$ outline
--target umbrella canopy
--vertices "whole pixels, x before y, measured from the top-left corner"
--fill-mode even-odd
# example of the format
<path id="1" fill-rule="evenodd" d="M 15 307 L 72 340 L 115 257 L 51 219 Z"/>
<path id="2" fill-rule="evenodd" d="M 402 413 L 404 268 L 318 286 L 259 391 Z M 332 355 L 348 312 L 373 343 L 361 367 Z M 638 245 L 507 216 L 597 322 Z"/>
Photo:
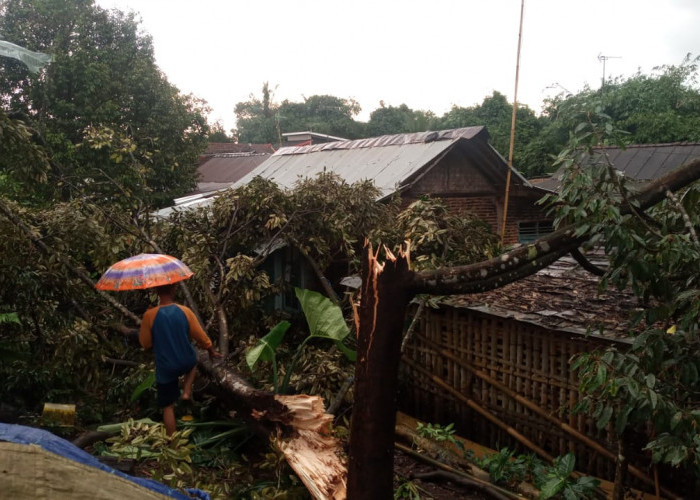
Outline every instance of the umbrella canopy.
<path id="1" fill-rule="evenodd" d="M 159 254 L 140 254 L 120 261 L 109 267 L 96 284 L 96 288 L 102 290 L 121 291 L 143 289 L 175 283 L 189 278 L 194 274 L 182 261 L 169 255 Z"/>

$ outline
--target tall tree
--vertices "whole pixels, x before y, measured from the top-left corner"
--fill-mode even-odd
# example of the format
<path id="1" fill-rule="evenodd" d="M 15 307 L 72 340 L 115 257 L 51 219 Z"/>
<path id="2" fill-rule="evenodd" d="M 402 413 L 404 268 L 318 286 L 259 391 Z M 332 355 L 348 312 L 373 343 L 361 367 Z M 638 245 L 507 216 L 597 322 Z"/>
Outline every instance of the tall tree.
<path id="1" fill-rule="evenodd" d="M 141 33 L 134 15 L 98 8 L 89 0 L 1 0 L 0 5 L 0 30 L 5 38 L 33 50 L 51 54 L 54 60 L 40 75 L 34 76 L 19 62 L 5 58 L 0 59 L 0 100 L 10 116 L 19 117 L 31 128 L 51 159 L 51 183 L 44 186 L 44 198 L 68 200 L 78 196 L 90 196 L 97 201 L 118 202 L 126 193 L 113 180 L 127 178 L 140 187 L 140 196 L 153 205 L 166 204 L 195 185 L 196 158 L 204 147 L 207 128 L 204 104 L 192 96 L 184 96 L 168 81 L 156 65 L 150 37 Z M 100 131 L 101 141 L 86 143 L 90 131 Z M 119 153 L 112 150 L 127 143 L 129 147 Z M 26 192 L 35 195 L 35 190 L 31 188 Z"/>
<path id="2" fill-rule="evenodd" d="M 284 132 L 290 132 L 306 130 L 351 139 L 361 137 L 363 131 L 361 125 L 353 119 L 361 110 L 359 104 L 351 99 L 344 99 L 329 95 L 314 95 L 307 98 L 302 102 L 292 102 L 285 100 L 280 106 L 279 110 L 281 126 Z"/>
<path id="3" fill-rule="evenodd" d="M 237 133 L 239 142 L 269 143 L 282 144 L 282 133 L 288 132 L 309 131 L 351 139 L 362 137 L 364 132 L 363 124 L 353 119 L 360 111 L 359 103 L 351 99 L 344 99 L 328 95 L 313 95 L 300 102 L 286 100 L 279 104 L 273 103 L 273 94 L 267 82 L 262 87 L 262 100 L 251 95 L 249 101 L 237 103 L 235 109 L 237 120 Z"/>
<path id="4" fill-rule="evenodd" d="M 441 128 L 448 129 L 469 126 L 487 126 L 493 147 L 507 158 L 509 154 L 512 117 L 512 106 L 503 94 L 495 91 L 492 95 L 484 98 L 483 102 L 479 105 L 467 108 L 455 106 L 441 118 L 440 123 Z M 535 175 L 542 172 L 523 161 L 533 153 L 527 146 L 537 138 L 542 128 L 543 123 L 528 106 L 519 106 L 516 115 L 516 125 L 513 164 L 516 168 L 527 175 Z"/>
<path id="5" fill-rule="evenodd" d="M 240 102 L 235 105 L 235 112 L 237 119 L 237 125 L 236 134 L 239 142 L 256 143 L 278 143 L 281 141 L 278 112 L 278 105 L 273 102 L 273 93 L 270 89 L 269 82 L 264 82 L 262 89 L 262 98 L 258 99 L 252 93 L 249 97 L 250 101 Z"/>
<path id="6" fill-rule="evenodd" d="M 385 106 L 383 101 L 380 101 L 380 107 L 371 113 L 367 127 L 369 135 L 374 136 L 393 134 L 427 131 L 436 125 L 437 120 L 434 114 L 429 111 L 414 111 L 404 103 L 397 107 L 391 106 Z"/>

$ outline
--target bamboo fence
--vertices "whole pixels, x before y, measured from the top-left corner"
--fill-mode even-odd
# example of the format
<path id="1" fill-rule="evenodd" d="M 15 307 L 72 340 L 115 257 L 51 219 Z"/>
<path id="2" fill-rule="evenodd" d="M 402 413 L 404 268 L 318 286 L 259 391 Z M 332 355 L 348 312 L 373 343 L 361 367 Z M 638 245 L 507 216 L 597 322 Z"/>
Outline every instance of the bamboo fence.
<path id="1" fill-rule="evenodd" d="M 546 458 L 574 452 L 577 458 L 577 470 L 608 479 L 614 475 L 614 461 L 609 453 L 617 448 L 612 432 L 597 429 L 591 418 L 570 412 L 580 398 L 577 381 L 568 363 L 573 355 L 614 344 L 624 346 L 620 342 L 555 330 L 466 308 L 444 306 L 439 309 L 427 309 L 422 316 L 417 334 L 408 344 L 403 356 L 399 402 L 400 409 L 422 420 L 443 425 L 454 423 L 459 434 L 496 450 L 506 447 L 525 453 L 534 451 Z M 637 470 L 639 479 L 645 474 Z"/>

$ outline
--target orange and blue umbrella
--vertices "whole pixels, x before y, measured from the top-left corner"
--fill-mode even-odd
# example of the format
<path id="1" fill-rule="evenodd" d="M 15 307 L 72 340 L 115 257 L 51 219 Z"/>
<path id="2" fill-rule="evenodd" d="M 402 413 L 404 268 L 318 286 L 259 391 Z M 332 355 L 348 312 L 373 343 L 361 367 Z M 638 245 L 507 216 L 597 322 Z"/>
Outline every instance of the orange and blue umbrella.
<path id="1" fill-rule="evenodd" d="M 120 261 L 109 267 L 95 285 L 97 289 L 111 291 L 120 291 L 145 289 L 175 283 L 189 278 L 194 274 L 187 265 L 173 256 L 162 254 L 140 254 Z"/>

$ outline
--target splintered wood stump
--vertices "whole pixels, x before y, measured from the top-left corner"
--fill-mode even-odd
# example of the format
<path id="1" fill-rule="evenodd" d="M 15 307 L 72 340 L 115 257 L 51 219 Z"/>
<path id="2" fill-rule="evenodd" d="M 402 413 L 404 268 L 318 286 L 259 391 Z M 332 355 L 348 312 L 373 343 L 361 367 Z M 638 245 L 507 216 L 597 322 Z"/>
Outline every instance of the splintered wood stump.
<path id="1" fill-rule="evenodd" d="M 300 395 L 285 396 L 277 394 L 276 399 L 291 411 L 292 417 L 291 426 L 293 430 L 289 437 L 278 435 L 275 441 L 284 454 L 288 463 L 297 474 L 313 497 L 318 500 L 343 500 L 347 497 L 346 488 L 347 471 L 344 459 L 341 455 L 340 444 L 331 434 L 333 416 L 326 413 L 322 399 L 318 396 Z"/>
<path id="2" fill-rule="evenodd" d="M 355 402 L 352 414 L 348 472 L 348 497 L 354 500 L 372 500 L 393 498 L 393 461 L 395 416 L 401 341 L 406 308 L 412 296 L 408 285 L 410 275 L 408 255 L 401 252 L 397 258 L 389 252 L 385 264 L 377 261 L 378 253 L 372 253 L 371 246 L 366 245 L 363 260 L 361 302 L 359 314 L 358 343 L 355 379 Z"/>
<path id="3" fill-rule="evenodd" d="M 223 393 L 227 403 L 239 410 L 242 417 L 257 423 L 257 432 L 273 436 L 274 442 L 284 454 L 287 461 L 316 500 L 345 500 L 347 471 L 340 444 L 331 434 L 333 416 L 326 413 L 323 401 L 319 396 L 301 395 L 284 396 L 258 390 L 253 388 L 242 378 L 220 362 L 212 362 L 206 352 L 200 350 L 198 353 L 200 370 L 216 383 Z"/>

